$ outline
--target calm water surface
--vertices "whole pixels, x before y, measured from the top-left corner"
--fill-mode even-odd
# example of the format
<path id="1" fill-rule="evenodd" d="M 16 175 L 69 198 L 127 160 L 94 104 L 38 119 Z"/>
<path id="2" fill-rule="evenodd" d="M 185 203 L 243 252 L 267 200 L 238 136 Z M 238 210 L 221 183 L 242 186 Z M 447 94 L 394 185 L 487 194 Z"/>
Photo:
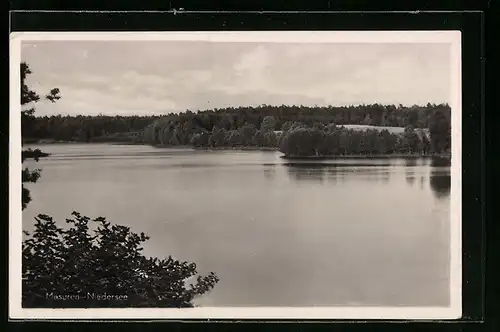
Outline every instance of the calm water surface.
<path id="1" fill-rule="evenodd" d="M 33 217 L 39 213 L 49 214 L 62 222 L 74 210 L 90 217 L 105 216 L 110 222 L 131 226 L 132 231 L 147 233 L 151 238 L 145 245 L 145 254 L 164 257 L 171 255 L 179 259 L 196 262 L 200 273 L 215 272 L 221 279 L 212 292 L 197 301 L 202 306 L 324 306 L 341 305 L 392 306 L 449 306 L 449 213 L 450 167 L 427 160 L 386 159 L 325 161 L 320 163 L 289 163 L 276 152 L 195 151 L 178 149 L 157 149 L 145 146 L 55 144 L 39 146 L 45 151 L 53 154 L 37 163 L 30 161 L 25 165 L 43 168 L 40 182 L 31 185 L 33 200 L 23 214 L 23 226 L 27 231 L 33 228 Z"/>

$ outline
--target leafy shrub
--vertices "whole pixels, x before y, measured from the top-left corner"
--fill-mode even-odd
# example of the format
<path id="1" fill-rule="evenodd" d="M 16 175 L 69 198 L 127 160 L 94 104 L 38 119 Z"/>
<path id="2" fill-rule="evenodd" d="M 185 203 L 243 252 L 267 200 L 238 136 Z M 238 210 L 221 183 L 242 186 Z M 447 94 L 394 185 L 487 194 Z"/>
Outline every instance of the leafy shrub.
<path id="1" fill-rule="evenodd" d="M 74 211 L 71 218 L 65 220 L 70 226 L 66 229 L 58 227 L 53 219 L 46 215 L 40 215 L 36 218 L 35 229 L 32 234 L 25 232 L 26 237 L 22 246 L 22 306 L 32 308 L 84 308 L 107 307 L 193 307 L 192 301 L 195 297 L 209 292 L 220 279 L 213 273 L 203 277 L 198 275 L 195 264 L 176 260 L 170 256 L 166 259 L 148 258 L 143 255 L 141 244 L 150 238 L 143 234 L 132 233 L 129 227 L 109 224 L 103 216 L 92 220 Z M 196 283 L 186 286 L 186 280 L 197 276 Z"/>

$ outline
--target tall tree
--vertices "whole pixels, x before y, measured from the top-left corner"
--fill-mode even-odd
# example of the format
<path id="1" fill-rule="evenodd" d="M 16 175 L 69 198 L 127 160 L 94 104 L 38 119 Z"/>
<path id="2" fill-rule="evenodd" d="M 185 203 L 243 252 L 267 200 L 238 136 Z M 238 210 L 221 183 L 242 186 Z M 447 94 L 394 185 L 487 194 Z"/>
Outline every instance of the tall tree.
<path id="1" fill-rule="evenodd" d="M 440 153 L 449 151 L 451 147 L 451 125 L 450 118 L 445 113 L 440 110 L 436 110 L 432 115 L 429 122 L 429 128 L 431 148 L 435 153 Z"/>
<path id="2" fill-rule="evenodd" d="M 254 136 L 257 130 L 254 124 L 246 124 L 240 128 L 240 132 L 242 136 L 244 145 L 249 145 L 251 144 L 253 140 L 253 136 Z"/>
<path id="3" fill-rule="evenodd" d="M 272 116 L 265 116 L 261 124 L 261 130 L 264 132 L 274 131 L 276 124 L 276 119 Z"/>
<path id="4" fill-rule="evenodd" d="M 367 114 L 363 121 L 363 124 L 366 125 L 372 125 L 372 119 L 370 115 L 371 114 Z"/>
<path id="5" fill-rule="evenodd" d="M 413 127 L 414 126 L 408 125 L 405 129 L 403 136 L 404 152 L 407 153 L 414 153 L 418 151 L 421 147 L 422 145 L 420 138 Z"/>
<path id="6" fill-rule="evenodd" d="M 34 123 L 33 119 L 35 110 L 34 104 L 38 102 L 40 99 L 39 95 L 27 85 L 26 80 L 27 76 L 32 73 L 28 63 L 22 62 L 20 67 L 21 81 L 20 79 L 21 89 L 21 95 L 20 100 L 22 109 L 21 110 L 21 114 L 22 130 L 21 134 L 23 137 L 23 130 Z M 24 183 L 35 183 L 40 177 L 41 171 L 40 169 L 30 170 L 28 168 L 24 168 L 22 172 L 22 208 L 25 209 L 28 203 L 32 200 L 30 192 L 25 186 Z M 22 151 L 22 163 L 27 159 L 31 158 L 38 162 L 39 158 L 47 155 L 38 149 L 34 150 L 28 149 Z M 48 101 L 55 102 L 60 99 L 59 92 L 60 92 L 58 88 L 53 88 L 45 97 Z"/>

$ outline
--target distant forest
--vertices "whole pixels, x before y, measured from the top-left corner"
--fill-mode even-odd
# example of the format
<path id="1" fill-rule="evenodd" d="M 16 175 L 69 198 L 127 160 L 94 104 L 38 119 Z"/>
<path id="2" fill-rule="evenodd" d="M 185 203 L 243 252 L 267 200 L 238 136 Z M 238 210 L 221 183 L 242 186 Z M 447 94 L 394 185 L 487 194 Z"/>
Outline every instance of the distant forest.
<path id="1" fill-rule="evenodd" d="M 193 112 L 189 110 L 182 113 L 157 116 L 47 116 L 43 117 L 25 116 L 21 124 L 24 142 L 47 140 L 87 142 L 124 142 L 165 146 L 193 146 L 199 148 L 223 148 L 256 147 L 278 148 L 286 155 L 308 156 L 312 155 L 361 154 L 413 154 L 448 153 L 451 146 L 451 108 L 446 104 L 406 107 L 402 106 L 375 104 L 343 107 L 269 106 L 227 108 Z M 380 128 L 361 131 L 341 127 L 345 125 L 359 125 L 383 127 L 405 127 L 404 134 L 399 134 Z"/>
<path id="2" fill-rule="evenodd" d="M 147 126 L 154 122 L 160 116 L 107 116 L 103 115 L 91 116 L 85 116 L 81 115 L 73 116 L 66 116 L 58 115 L 39 117 L 37 116 L 22 114 L 22 136 L 25 143 L 37 142 L 41 140 L 89 142 L 93 142 L 104 141 L 108 142 L 115 141 L 129 141 Z"/>

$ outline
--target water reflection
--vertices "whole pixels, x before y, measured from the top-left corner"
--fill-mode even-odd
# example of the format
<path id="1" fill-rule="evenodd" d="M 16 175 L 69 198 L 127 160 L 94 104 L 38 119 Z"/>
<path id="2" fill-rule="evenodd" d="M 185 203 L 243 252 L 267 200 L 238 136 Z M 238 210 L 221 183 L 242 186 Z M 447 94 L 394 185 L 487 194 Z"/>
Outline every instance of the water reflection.
<path id="1" fill-rule="evenodd" d="M 448 158 L 444 158 L 436 157 L 431 159 L 431 167 L 447 167 L 451 166 L 451 160 Z"/>
<path id="2" fill-rule="evenodd" d="M 417 166 L 417 161 L 419 160 L 412 158 L 407 158 L 409 159 L 405 159 L 405 166 L 409 167 L 413 167 Z"/>
<path id="3" fill-rule="evenodd" d="M 405 177 L 406 181 L 409 185 L 413 185 L 415 181 L 415 171 L 414 167 L 418 166 L 417 165 L 417 159 L 410 158 L 405 160 Z"/>
<path id="4" fill-rule="evenodd" d="M 352 178 L 352 175 L 363 175 L 363 181 L 377 181 L 388 182 L 390 178 L 390 171 L 387 169 L 381 169 L 380 165 L 368 165 L 373 167 L 369 167 L 365 164 L 359 165 L 316 163 L 309 164 L 301 163 L 288 163 L 283 165 L 285 168 L 290 179 L 294 181 L 306 181 L 319 183 L 323 184 L 327 180 L 330 182 L 344 182 L 347 178 L 355 179 L 361 179 L 357 176 Z"/>
<path id="5" fill-rule="evenodd" d="M 432 169 L 430 175 L 430 186 L 435 196 L 439 199 L 447 198 L 450 194 L 451 184 L 451 177 L 449 172 L 449 168 L 451 165 L 451 160 L 447 158 L 432 158 L 431 163 Z"/>
<path id="6" fill-rule="evenodd" d="M 273 180 L 276 178 L 276 174 L 275 165 L 263 165 L 264 167 L 264 175 L 267 180 Z"/>
<path id="7" fill-rule="evenodd" d="M 439 199 L 445 198 L 449 196 L 451 187 L 451 175 L 440 171 L 432 171 L 430 175 L 430 186 L 435 196 Z"/>
<path id="8" fill-rule="evenodd" d="M 376 164 L 372 165 L 366 164 L 362 165 L 354 164 L 303 163 L 286 163 L 282 164 L 291 180 L 297 182 L 307 182 L 323 184 L 327 181 L 331 183 L 345 182 L 347 180 L 361 179 L 368 182 L 373 181 L 379 181 L 387 184 L 390 179 L 391 174 L 398 171 L 391 169 L 391 165 L 380 165 Z M 409 186 L 413 186 L 418 179 L 418 185 L 422 191 L 425 189 L 424 184 L 429 181 L 431 190 L 438 199 L 442 199 L 448 197 L 450 193 L 451 181 L 447 160 L 439 159 L 425 160 L 420 161 L 422 165 L 418 165 L 419 161 L 415 159 L 408 159 L 399 167 L 403 167 L 406 182 Z M 276 175 L 275 167 L 266 167 L 264 170 L 264 176 L 270 180 L 274 180 Z M 430 173 L 423 174 L 418 168 L 430 168 Z"/>
<path id="9" fill-rule="evenodd" d="M 387 183 L 390 179 L 390 173 L 387 169 L 387 171 L 382 171 L 378 174 L 380 174 L 380 180 L 385 183 Z"/>
<path id="10" fill-rule="evenodd" d="M 304 164 L 285 164 L 288 175 L 291 180 L 299 182 L 302 181 L 307 181 L 314 182 L 322 184 L 324 183 L 325 174 L 327 170 L 327 166 L 323 165 L 319 165 L 315 167 L 303 165 Z"/>

